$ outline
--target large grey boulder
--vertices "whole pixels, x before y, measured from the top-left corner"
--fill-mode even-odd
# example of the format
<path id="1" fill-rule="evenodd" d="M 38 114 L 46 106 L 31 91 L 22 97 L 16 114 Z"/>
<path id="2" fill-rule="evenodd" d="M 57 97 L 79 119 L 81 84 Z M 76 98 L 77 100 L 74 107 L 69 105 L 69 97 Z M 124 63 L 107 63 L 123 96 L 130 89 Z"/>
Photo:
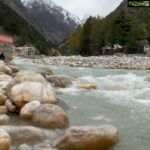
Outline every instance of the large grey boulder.
<path id="1" fill-rule="evenodd" d="M 65 88 L 71 85 L 72 84 L 72 80 L 74 80 L 70 77 L 62 75 L 49 75 L 51 76 L 46 76 L 47 80 L 55 86 L 58 87 Z"/>
<path id="2" fill-rule="evenodd" d="M 46 66 L 42 66 L 44 67 L 38 67 L 36 71 L 35 69 L 35 71 L 41 74 L 45 77 L 47 75 L 53 75 L 54 74 L 52 70 L 48 67 Z"/>
<path id="3" fill-rule="evenodd" d="M 33 115 L 33 118 L 32 119 L 34 124 L 42 127 L 49 128 L 64 128 L 68 126 L 69 122 L 69 120 L 66 113 L 65 113 L 63 109 L 56 105 L 50 104 L 44 104 L 37 107 L 37 108 Z"/>
<path id="4" fill-rule="evenodd" d="M 88 126 L 76 127 L 72 127 L 67 130 L 64 135 L 56 145 L 56 147 L 60 150 L 108 150 L 114 146 L 117 143 L 118 139 L 118 133 L 117 129 L 113 126 L 109 125 L 101 125 L 103 126 L 95 127 Z"/>
<path id="5" fill-rule="evenodd" d="M 26 103 L 36 100 L 41 102 L 42 103 L 47 103 L 56 104 L 57 102 L 57 100 L 56 95 L 54 90 L 51 86 L 50 84 L 44 84 L 36 82 L 23 82 L 21 83 L 16 85 L 11 88 L 10 96 L 11 98 L 18 108 L 22 108 Z"/>

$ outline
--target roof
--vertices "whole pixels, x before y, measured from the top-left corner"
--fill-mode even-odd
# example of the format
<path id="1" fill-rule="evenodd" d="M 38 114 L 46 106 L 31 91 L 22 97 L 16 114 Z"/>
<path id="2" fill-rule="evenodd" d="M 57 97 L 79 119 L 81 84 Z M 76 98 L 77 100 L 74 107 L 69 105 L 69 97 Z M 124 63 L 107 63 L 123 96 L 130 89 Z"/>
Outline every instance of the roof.
<path id="1" fill-rule="evenodd" d="M 13 41 L 13 38 L 8 36 L 0 35 L 0 42 L 11 43 L 12 45 Z"/>

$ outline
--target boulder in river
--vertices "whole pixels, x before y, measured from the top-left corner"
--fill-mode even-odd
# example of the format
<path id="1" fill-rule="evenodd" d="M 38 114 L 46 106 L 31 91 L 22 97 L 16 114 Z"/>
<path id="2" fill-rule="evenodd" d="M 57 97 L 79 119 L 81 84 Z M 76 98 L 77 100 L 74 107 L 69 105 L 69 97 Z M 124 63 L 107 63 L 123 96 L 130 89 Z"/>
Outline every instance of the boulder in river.
<path id="1" fill-rule="evenodd" d="M 11 100 L 7 99 L 5 102 L 5 106 L 7 107 L 8 111 L 8 112 L 12 113 L 16 112 L 17 108 L 16 107 Z"/>
<path id="2" fill-rule="evenodd" d="M 5 130 L 1 129 L 0 130 L 0 150 L 9 150 L 11 143 L 11 138 L 7 132 Z"/>
<path id="3" fill-rule="evenodd" d="M 20 71 L 20 69 L 17 65 L 11 64 L 8 65 L 8 67 L 14 72 L 12 73 L 16 73 Z"/>
<path id="4" fill-rule="evenodd" d="M 28 103 L 21 109 L 20 114 L 21 118 L 26 119 L 32 119 L 33 113 L 36 111 L 37 107 L 38 107 L 42 104 L 38 101 L 32 101 Z"/>
<path id="5" fill-rule="evenodd" d="M 0 105 L 4 105 L 7 98 L 7 97 L 3 92 L 2 94 L 2 90 L 0 93 Z"/>
<path id="6" fill-rule="evenodd" d="M 17 143 L 32 143 L 32 144 L 36 142 L 40 142 L 44 140 L 46 138 L 50 137 L 52 133 L 52 131 L 49 131 L 42 129 L 30 126 L 0 126 L 0 128 L 8 132 L 8 133 L 12 139 L 12 141 L 13 143 L 17 141 Z M 1 133 L 0 136 L 1 138 Z"/>
<path id="7" fill-rule="evenodd" d="M 32 119 L 34 124 L 42 127 L 49 128 L 63 128 L 67 127 L 69 123 L 69 119 L 68 119 L 67 115 L 63 109 L 56 105 L 50 104 L 44 104 L 37 107 L 37 108 L 33 115 L 33 118 Z"/>
<path id="8" fill-rule="evenodd" d="M 46 66 L 42 66 L 44 67 L 38 67 L 38 71 L 37 72 L 41 74 L 45 77 L 47 75 L 53 75 L 54 74 L 52 70 L 48 67 Z"/>
<path id="9" fill-rule="evenodd" d="M 8 115 L 4 114 L 1 114 L 0 117 L 0 125 L 5 125 L 9 122 L 9 118 L 10 119 Z"/>
<path id="10" fill-rule="evenodd" d="M 12 75 L 13 72 L 12 71 L 8 66 L 3 63 L 0 62 L 0 72 L 2 72 L 6 74 Z"/>
<path id="11" fill-rule="evenodd" d="M 13 78 L 9 75 L 2 72 L 0 72 L 0 81 L 8 81 L 8 82 L 12 81 Z"/>
<path id="12" fill-rule="evenodd" d="M 96 84 L 92 84 L 88 83 L 90 84 L 79 84 L 77 85 L 77 89 L 86 89 L 90 90 L 95 89 L 93 90 L 97 89 L 97 88 Z"/>
<path id="13" fill-rule="evenodd" d="M 114 146 L 118 141 L 118 133 L 117 129 L 113 126 L 109 125 L 101 125 L 103 126 L 95 127 L 86 126 L 78 127 L 72 127 L 67 130 L 64 135 L 56 145 L 56 147 L 60 150 L 108 150 Z"/>
<path id="14" fill-rule="evenodd" d="M 51 76 L 46 76 L 47 80 L 55 86 L 58 87 L 65 88 L 71 85 L 72 83 L 72 78 L 64 75 L 49 75 Z"/>
<path id="15" fill-rule="evenodd" d="M 16 74 L 14 81 L 16 84 L 19 83 L 28 81 L 33 82 L 37 82 L 45 84 L 47 82 L 45 78 L 40 74 L 29 70 L 25 70 L 27 71 L 21 71 Z"/>
<path id="16" fill-rule="evenodd" d="M 19 150 L 33 150 L 32 147 L 26 144 L 22 144 L 16 149 Z"/>
<path id="17" fill-rule="evenodd" d="M 43 84 L 35 82 L 24 82 L 19 84 L 18 84 L 12 87 L 11 92 L 11 98 L 18 108 L 22 108 L 26 103 L 36 100 L 41 102 L 42 103 L 47 103 L 56 104 L 57 102 L 57 100 L 56 95 L 54 90 L 51 86 L 50 84 Z"/>
<path id="18" fill-rule="evenodd" d="M 7 114 L 8 112 L 8 110 L 6 106 L 0 106 L 0 114 Z"/>

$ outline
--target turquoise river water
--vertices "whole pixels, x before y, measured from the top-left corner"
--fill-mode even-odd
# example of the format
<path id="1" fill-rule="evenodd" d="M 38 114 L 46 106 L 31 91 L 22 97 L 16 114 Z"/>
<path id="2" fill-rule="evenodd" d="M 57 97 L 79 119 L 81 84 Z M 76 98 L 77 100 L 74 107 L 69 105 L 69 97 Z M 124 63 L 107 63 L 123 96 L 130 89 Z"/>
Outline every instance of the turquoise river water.
<path id="1" fill-rule="evenodd" d="M 150 71 L 140 71 L 118 70 L 101 69 L 83 68 L 78 68 L 59 66 L 48 66 L 53 70 L 55 74 L 72 76 L 74 79 L 74 83 L 71 87 L 64 89 L 58 89 L 59 92 L 58 97 L 66 102 L 70 108 L 67 113 L 68 113 L 70 121 L 70 125 L 94 125 L 109 124 L 113 125 L 117 127 L 119 131 L 119 142 L 113 150 L 150 150 L 150 82 L 146 81 L 145 82 L 145 78 L 150 77 Z M 75 85 L 79 83 L 95 83 L 99 89 L 93 91 L 83 90 L 79 90 L 75 88 Z M 17 64 L 24 68 L 34 68 L 38 66 L 37 64 L 27 63 L 19 61 Z"/>

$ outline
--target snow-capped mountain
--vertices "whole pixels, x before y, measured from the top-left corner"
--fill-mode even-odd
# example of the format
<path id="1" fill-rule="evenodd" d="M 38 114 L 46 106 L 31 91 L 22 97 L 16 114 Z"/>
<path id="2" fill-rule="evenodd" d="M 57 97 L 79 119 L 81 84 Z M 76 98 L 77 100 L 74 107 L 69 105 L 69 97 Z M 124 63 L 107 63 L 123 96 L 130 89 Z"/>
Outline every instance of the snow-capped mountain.
<path id="1" fill-rule="evenodd" d="M 47 39 L 55 43 L 59 43 L 66 39 L 71 31 L 73 31 L 76 26 L 76 25 L 81 23 L 78 17 L 76 17 L 70 13 L 68 11 L 57 5 L 52 1 L 50 0 L 21 0 L 22 2 L 22 3 L 27 10 L 28 11 L 28 15 L 32 16 L 38 25 L 42 32 L 46 38 Z"/>

